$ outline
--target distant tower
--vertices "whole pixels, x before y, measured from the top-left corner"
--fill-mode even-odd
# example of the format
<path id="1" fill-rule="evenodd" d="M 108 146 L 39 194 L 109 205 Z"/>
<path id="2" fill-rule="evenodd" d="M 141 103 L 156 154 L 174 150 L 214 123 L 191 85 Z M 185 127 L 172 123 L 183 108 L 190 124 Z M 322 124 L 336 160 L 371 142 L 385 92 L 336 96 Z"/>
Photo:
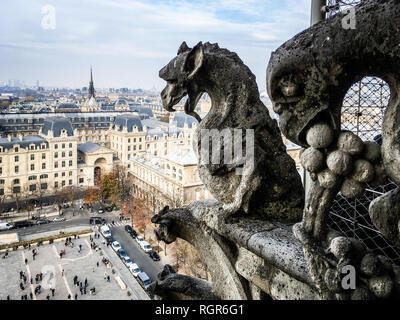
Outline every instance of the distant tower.
<path id="1" fill-rule="evenodd" d="M 102 108 L 100 108 L 100 104 L 96 101 L 95 94 L 94 86 L 93 81 L 92 68 L 91 66 L 90 73 L 90 79 L 89 88 L 88 90 L 89 94 L 86 101 L 83 102 L 81 109 L 81 111 L 86 112 L 93 112 L 98 111 Z"/>
<path id="2" fill-rule="evenodd" d="M 88 99 L 92 98 L 90 97 L 95 97 L 95 93 L 93 81 L 92 68 L 91 66 L 90 72 L 90 76 L 89 91 L 89 95 Z"/>

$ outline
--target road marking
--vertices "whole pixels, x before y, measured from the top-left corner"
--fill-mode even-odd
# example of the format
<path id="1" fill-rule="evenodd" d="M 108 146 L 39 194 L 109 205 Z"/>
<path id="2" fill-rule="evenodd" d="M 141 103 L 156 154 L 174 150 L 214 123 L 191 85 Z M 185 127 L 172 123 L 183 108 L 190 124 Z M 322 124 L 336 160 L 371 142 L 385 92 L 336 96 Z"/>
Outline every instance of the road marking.
<path id="1" fill-rule="evenodd" d="M 63 271 L 62 266 L 61 264 L 62 263 L 58 264 L 60 271 L 62 279 L 63 278 L 65 286 L 68 292 L 71 296 L 71 299 L 73 299 L 73 296 L 67 281 L 65 274 L 64 275 L 63 277 L 62 274 L 62 269 Z"/>
<path id="2" fill-rule="evenodd" d="M 30 267 L 29 269 L 29 264 L 26 264 L 27 272 L 29 281 L 30 283 L 31 276 Z M 31 291 L 33 295 L 33 300 L 37 300 L 34 290 L 34 288 L 33 284 L 30 284 Z M 25 262 L 25 258 L 26 258 L 24 253 L 22 250 L 21 254 L 22 252 L 22 257 L 24 264 Z"/>

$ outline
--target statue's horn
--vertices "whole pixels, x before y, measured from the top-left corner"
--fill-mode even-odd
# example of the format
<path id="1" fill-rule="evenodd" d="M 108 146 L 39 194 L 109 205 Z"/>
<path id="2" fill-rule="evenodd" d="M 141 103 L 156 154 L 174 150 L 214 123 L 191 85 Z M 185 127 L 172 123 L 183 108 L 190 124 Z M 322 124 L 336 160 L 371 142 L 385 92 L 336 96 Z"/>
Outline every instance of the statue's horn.
<path id="1" fill-rule="evenodd" d="M 191 50 L 188 46 L 185 41 L 180 45 L 180 46 L 178 50 L 178 51 L 177 55 L 181 55 L 180 54 Z"/>

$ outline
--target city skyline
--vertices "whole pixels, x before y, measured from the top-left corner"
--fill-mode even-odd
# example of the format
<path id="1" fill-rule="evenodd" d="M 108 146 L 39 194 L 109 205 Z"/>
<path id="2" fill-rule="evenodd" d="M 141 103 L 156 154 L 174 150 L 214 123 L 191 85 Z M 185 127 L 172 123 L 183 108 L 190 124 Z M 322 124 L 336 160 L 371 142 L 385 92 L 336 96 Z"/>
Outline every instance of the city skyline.
<path id="1" fill-rule="evenodd" d="M 38 0 L 28 2 L 24 0 L 16 3 L 6 0 L 4 6 L 3 19 L 0 23 L 0 67 L 2 71 L 2 80 L 21 79 L 29 85 L 39 80 L 42 86 L 78 88 L 88 86 L 88 70 L 92 64 L 97 88 L 122 87 L 160 90 L 165 84 L 158 77 L 158 71 L 174 57 L 181 42 L 185 40 L 191 47 L 199 41 L 218 42 L 221 46 L 238 53 L 256 76 L 260 91 L 265 90 L 265 71 L 270 54 L 280 44 L 308 26 L 310 5 L 308 0 L 299 1 L 294 4 L 290 1 L 251 1 L 223 0 L 207 2 L 201 1 L 123 1 L 115 2 L 106 0 L 96 1 L 88 0 L 76 5 L 70 1 L 59 1 L 53 4 Z M 52 5 L 55 10 L 55 29 L 43 29 L 42 22 L 47 11 L 41 12 L 46 5 Z"/>

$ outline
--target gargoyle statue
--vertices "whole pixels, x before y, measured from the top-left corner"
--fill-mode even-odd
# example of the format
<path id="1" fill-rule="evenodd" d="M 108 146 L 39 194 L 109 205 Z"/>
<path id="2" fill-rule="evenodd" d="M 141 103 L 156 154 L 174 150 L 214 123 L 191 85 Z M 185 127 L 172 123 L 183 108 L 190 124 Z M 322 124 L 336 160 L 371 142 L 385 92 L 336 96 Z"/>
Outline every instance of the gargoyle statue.
<path id="1" fill-rule="evenodd" d="M 344 29 L 342 25 L 343 15 L 339 14 L 312 27 L 299 34 L 284 44 L 273 53 L 267 71 L 268 92 L 273 102 L 274 109 L 280 116 L 280 128 L 288 139 L 306 148 L 301 157 L 302 165 L 311 173 L 312 183 L 307 197 L 302 224 L 294 226 L 294 233 L 303 245 L 310 272 L 317 286 L 327 299 L 365 299 L 394 297 L 395 289 L 395 267 L 387 258 L 368 253 L 358 240 L 345 238 L 328 230 L 327 217 L 333 201 L 339 190 L 344 197 L 355 198 L 362 196 L 367 184 L 380 185 L 390 176 L 398 185 L 400 181 L 400 119 L 399 115 L 400 71 L 400 1 L 371 0 L 363 2 L 356 9 L 357 29 Z M 351 85 L 366 76 L 379 76 L 389 84 L 391 91 L 391 99 L 385 113 L 382 148 L 374 142 L 364 142 L 352 132 L 341 131 L 341 110 L 344 97 Z M 398 236 L 399 206 L 400 198 L 397 191 L 378 199 L 372 206 L 372 218 L 381 221 L 375 224 L 385 235 Z M 341 284 L 342 270 L 347 264 L 357 268 L 357 289 L 345 291 Z M 384 218 L 390 212 L 390 219 Z M 391 223 L 387 228 L 382 227 Z"/>
<path id="2" fill-rule="evenodd" d="M 304 204 L 303 186 L 294 162 L 286 152 L 277 123 L 269 117 L 267 109 L 260 99 L 255 77 L 248 68 L 235 53 L 221 48 L 216 44 L 200 43 L 191 49 L 184 42 L 179 49 L 177 56 L 160 71 L 160 77 L 168 83 L 161 95 L 164 108 L 169 111 L 174 111 L 173 106 L 186 96 L 188 97 L 184 107 L 186 113 L 195 117 L 200 123 L 193 141 L 193 146 L 198 155 L 199 175 L 206 187 L 216 199 L 224 204 L 224 215 L 243 214 L 272 218 L 283 222 L 300 221 Z M 201 119 L 195 111 L 196 105 L 203 93 L 208 93 L 212 102 L 211 109 L 205 118 Z M 211 145 L 210 152 L 204 146 Z M 232 142 L 234 154 L 232 158 Z M 242 154 L 246 148 L 246 155 Z"/>

